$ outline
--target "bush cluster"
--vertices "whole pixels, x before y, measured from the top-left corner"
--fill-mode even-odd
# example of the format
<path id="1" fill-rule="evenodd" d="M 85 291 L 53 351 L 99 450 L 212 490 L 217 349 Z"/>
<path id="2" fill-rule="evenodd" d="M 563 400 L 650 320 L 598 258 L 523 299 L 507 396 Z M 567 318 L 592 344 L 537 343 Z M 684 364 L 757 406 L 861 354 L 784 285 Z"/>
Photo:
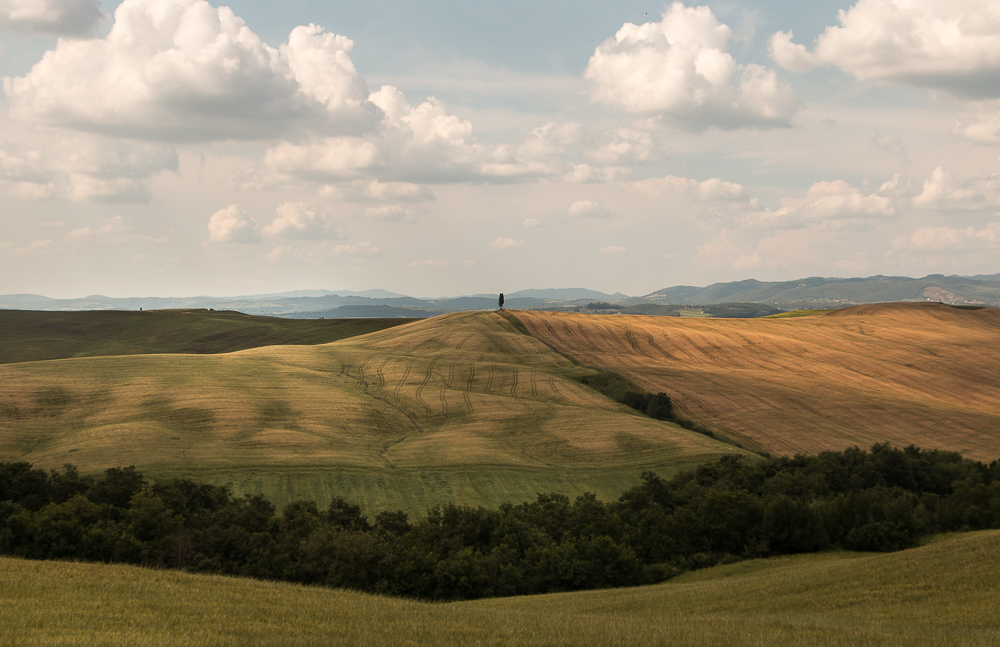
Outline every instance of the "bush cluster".
<path id="1" fill-rule="evenodd" d="M 433 600 L 453 600 L 644 584 L 661 581 L 683 571 L 741 559 L 839 548 L 866 551 L 890 551 L 913 546 L 920 537 L 931 533 L 1000 527 L 1000 464 L 968 461 L 954 453 L 877 445 L 870 449 L 748 461 L 732 455 L 667 480 L 648 472 L 616 501 L 606 504 L 588 493 L 573 500 L 558 494 L 540 494 L 533 502 L 489 508 L 450 505 L 432 507 L 425 517 L 412 522 L 404 512 L 381 512 L 368 519 L 357 505 L 338 498 L 322 511 L 311 501 L 290 502 L 278 515 L 272 503 L 258 496 L 233 497 L 226 489 L 182 479 L 149 483 L 134 467 L 110 469 L 98 477 L 82 476 L 71 465 L 48 473 L 24 463 L 0 463 L 0 553 L 36 559 L 70 559 L 127 563 L 282 580 Z"/>

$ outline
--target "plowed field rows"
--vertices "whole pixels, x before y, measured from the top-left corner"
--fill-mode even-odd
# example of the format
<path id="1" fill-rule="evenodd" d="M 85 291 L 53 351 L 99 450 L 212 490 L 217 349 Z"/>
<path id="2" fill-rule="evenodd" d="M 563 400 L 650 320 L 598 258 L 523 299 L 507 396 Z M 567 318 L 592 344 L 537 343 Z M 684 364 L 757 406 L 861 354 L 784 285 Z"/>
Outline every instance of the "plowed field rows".
<path id="1" fill-rule="evenodd" d="M 530 312 L 515 313 L 531 334 L 547 345 L 587 365 L 604 367 L 621 373 L 652 392 L 665 391 L 685 415 L 746 444 L 779 454 L 809 453 L 858 445 L 864 448 L 878 442 L 954 450 L 974 459 L 1000 459 L 1000 309 L 966 310 L 938 304 L 880 304 L 793 318 L 761 319 L 699 319 Z"/>
<path id="2" fill-rule="evenodd" d="M 582 370 L 537 340 L 519 332 L 501 316 L 491 313 L 458 313 L 320 346 L 272 346 L 219 355 L 145 355 L 65 359 L 0 366 L 0 460 L 24 460 L 48 468 L 70 462 L 87 471 L 132 464 L 151 475 L 180 474 L 233 485 L 236 492 L 262 492 L 280 503 L 292 498 L 314 498 L 322 504 L 338 494 L 363 502 L 368 509 L 402 508 L 416 514 L 437 500 L 490 505 L 533 497 L 541 489 L 577 494 L 590 489 L 606 498 L 615 497 L 647 468 L 667 473 L 737 450 L 670 424 L 643 417 L 570 379 Z"/>

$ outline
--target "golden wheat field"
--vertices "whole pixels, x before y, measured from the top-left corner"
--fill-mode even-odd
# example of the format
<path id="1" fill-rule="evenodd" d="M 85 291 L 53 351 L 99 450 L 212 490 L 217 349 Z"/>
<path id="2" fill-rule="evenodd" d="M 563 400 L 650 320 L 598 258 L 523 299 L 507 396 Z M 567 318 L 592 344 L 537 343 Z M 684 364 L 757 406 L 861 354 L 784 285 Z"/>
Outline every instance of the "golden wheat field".
<path id="1" fill-rule="evenodd" d="M 22 645 L 229 646 L 409 645 L 616 646 L 888 646 L 996 646 L 1000 632 L 1000 586 L 990 565 L 1000 560 L 1000 531 L 987 531 L 951 536 L 927 546 L 891 554 L 823 553 L 750 561 L 693 572 L 655 586 L 434 604 L 288 584 L 109 565 L 0 559 L 0 643 Z"/>
<path id="2" fill-rule="evenodd" d="M 69 462 L 88 472 L 132 463 L 149 476 L 183 475 L 232 486 L 236 493 L 262 493 L 278 503 L 303 497 L 324 503 L 337 494 L 358 501 L 368 510 L 399 508 L 418 515 L 436 501 L 491 505 L 533 498 L 539 490 L 578 494 L 588 490 L 610 499 L 637 482 L 644 468 L 668 474 L 739 450 L 673 425 L 643 417 L 571 379 L 586 372 L 495 313 L 458 313 L 318 346 L 271 346 L 218 355 L 141 355 L 61 359 L 0 366 L 0 460 L 22 460 L 50 469 Z"/>
<path id="3" fill-rule="evenodd" d="M 1000 459 L 1000 309 L 962 309 L 940 304 L 894 304 L 861 306 L 801 317 L 766 319 L 704 319 L 525 312 L 515 313 L 530 333 L 549 346 L 588 365 L 604 367 L 623 374 L 646 389 L 669 394 L 683 414 L 746 445 L 779 454 L 812 453 L 883 442 L 953 450 L 973 459 Z"/>

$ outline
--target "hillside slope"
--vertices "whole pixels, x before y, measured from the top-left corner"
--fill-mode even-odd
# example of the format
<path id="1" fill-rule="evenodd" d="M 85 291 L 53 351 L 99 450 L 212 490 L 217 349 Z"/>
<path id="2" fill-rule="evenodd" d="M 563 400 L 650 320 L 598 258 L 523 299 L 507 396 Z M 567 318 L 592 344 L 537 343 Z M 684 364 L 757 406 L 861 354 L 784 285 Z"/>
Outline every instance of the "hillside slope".
<path id="1" fill-rule="evenodd" d="M 537 339 L 587 365 L 605 367 L 625 375 L 648 390 L 667 392 L 685 415 L 737 439 L 744 444 L 780 454 L 808 453 L 883 442 L 958 451 L 971 458 L 986 460 L 1000 459 L 1000 309 L 969 310 L 938 304 L 883 304 L 848 308 L 819 315 L 781 319 L 726 320 L 517 312 L 517 317 Z"/>
<path id="2" fill-rule="evenodd" d="M 45 312 L 17 310 L 0 310 L 0 364 L 77 357 L 155 353 L 221 353 L 269 345 L 326 343 L 409 323 L 407 319 L 384 319 L 308 321 L 248 315 L 229 311 L 213 311 L 195 310 Z"/>
<path id="3" fill-rule="evenodd" d="M 609 499 L 635 483 L 645 468 L 666 474 L 739 450 L 670 424 L 646 418 L 570 379 L 584 371 L 494 313 L 459 313 L 319 346 L 272 346 L 219 355 L 143 355 L 68 359 L 0 365 L 0 460 L 20 460 L 51 468 L 70 462 L 86 472 L 134 463 L 147 476 L 183 475 L 232 486 L 236 492 L 262 492 L 277 503 L 300 498 L 315 499 L 322 507 L 337 494 L 357 501 L 370 511 L 399 508 L 418 515 L 436 501 L 491 505 L 534 498 L 538 491 L 557 491 L 573 495 L 589 490 Z"/>
<path id="4" fill-rule="evenodd" d="M 687 645 L 693 647 L 724 645 L 896 646 L 995 645 L 1000 629 L 1000 588 L 990 565 L 1000 562 L 1000 530 L 953 536 L 925 547 L 889 554 L 828 553 L 752 561 L 702 570 L 656 586 L 443 604 L 429 604 L 311 587 L 109 565 L 26 561 L 0 557 L 0 632 L 14 644 L 53 645 L 75 644 L 210 645 L 454 645 L 458 644 L 540 646 Z"/>

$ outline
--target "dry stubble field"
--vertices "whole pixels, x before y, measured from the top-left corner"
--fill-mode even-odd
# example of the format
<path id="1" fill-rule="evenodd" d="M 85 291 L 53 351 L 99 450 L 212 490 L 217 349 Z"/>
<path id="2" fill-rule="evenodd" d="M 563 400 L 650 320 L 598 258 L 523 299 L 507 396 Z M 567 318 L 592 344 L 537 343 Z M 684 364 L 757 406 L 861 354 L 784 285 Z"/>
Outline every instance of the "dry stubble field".
<path id="1" fill-rule="evenodd" d="M 673 425 L 645 418 L 571 379 L 586 372 L 495 313 L 458 313 L 318 346 L 272 346 L 219 355 L 140 355 L 65 359 L 0 365 L 0 460 L 24 460 L 49 469 L 70 462 L 87 472 L 131 463 L 150 476 L 180 475 L 232 486 L 236 493 L 259 492 L 279 503 L 298 498 L 314 499 L 322 506 L 337 494 L 360 503 L 368 510 L 401 509 L 418 516 L 432 503 L 449 501 L 490 506 L 533 498 L 538 491 L 593 492 L 608 500 L 636 482 L 644 468 L 668 474 L 738 450 Z"/>
<path id="2" fill-rule="evenodd" d="M 970 458 L 990 461 L 1000 457 L 1000 309 L 962 309 L 940 304 L 895 303 L 853 307 L 810 316 L 768 319 L 706 319 L 523 312 L 515 313 L 531 334 L 551 347 L 582 362 L 621 373 L 652 392 L 666 391 L 685 415 L 744 444 L 778 454 L 813 453 L 882 442 L 954 450 Z"/>

